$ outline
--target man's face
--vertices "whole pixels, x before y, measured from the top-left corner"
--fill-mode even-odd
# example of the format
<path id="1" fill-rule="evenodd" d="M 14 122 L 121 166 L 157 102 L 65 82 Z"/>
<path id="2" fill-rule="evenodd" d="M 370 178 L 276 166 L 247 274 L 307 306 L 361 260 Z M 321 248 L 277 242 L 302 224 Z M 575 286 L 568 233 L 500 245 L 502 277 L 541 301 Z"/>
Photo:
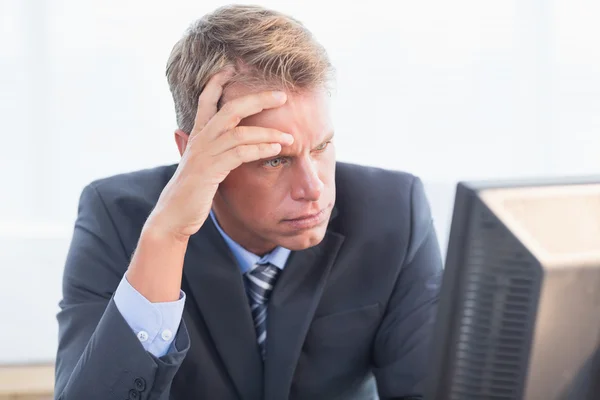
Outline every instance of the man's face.
<path id="1" fill-rule="evenodd" d="M 329 95 L 323 88 L 296 94 L 288 94 L 286 103 L 279 108 L 267 110 L 242 120 L 240 125 L 266 127 L 294 135 L 294 143 L 290 146 L 285 146 L 278 157 L 245 164 L 232 171 L 220 185 L 213 204 L 218 221 L 226 233 L 248 250 L 257 254 L 264 254 L 278 245 L 294 250 L 309 248 L 321 242 L 324 236 L 335 199 L 335 150 L 332 142 L 333 129 L 329 108 Z M 224 93 L 223 100 L 228 101 L 236 97 L 250 93 L 246 87 L 231 85 Z"/>

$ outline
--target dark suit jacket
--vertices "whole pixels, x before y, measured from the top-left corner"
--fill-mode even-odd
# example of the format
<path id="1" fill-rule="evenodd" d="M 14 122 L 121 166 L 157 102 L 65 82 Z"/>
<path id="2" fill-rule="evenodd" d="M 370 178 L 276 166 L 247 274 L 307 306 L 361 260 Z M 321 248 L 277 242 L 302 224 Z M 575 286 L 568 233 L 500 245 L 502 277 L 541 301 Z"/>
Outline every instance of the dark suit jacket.
<path id="1" fill-rule="evenodd" d="M 175 339 L 175 351 L 158 359 L 145 350 L 114 304 L 112 297 L 128 266 L 143 225 L 176 166 L 161 167 L 116 176 L 94 182 L 83 190 L 74 232 L 64 271 L 62 308 L 58 315 L 59 341 L 56 364 L 56 398 L 67 400 L 105 400 L 268 399 L 389 399 L 422 394 L 427 367 L 429 345 L 441 280 L 442 263 L 429 207 L 421 181 L 410 174 L 342 163 L 336 165 L 337 202 L 324 240 L 317 246 L 292 254 L 274 289 L 268 308 L 267 360 L 262 363 L 240 269 L 210 218 L 190 240 L 185 259 L 182 287 L 187 295 L 183 319 Z"/>

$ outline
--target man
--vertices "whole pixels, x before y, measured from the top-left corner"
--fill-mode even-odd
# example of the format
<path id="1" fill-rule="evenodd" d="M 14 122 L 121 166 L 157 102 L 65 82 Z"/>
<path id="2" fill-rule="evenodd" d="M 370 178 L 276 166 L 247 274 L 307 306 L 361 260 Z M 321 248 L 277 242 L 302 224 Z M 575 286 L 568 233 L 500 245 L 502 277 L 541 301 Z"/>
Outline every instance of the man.
<path id="1" fill-rule="evenodd" d="M 84 188 L 64 275 L 63 295 L 58 316 L 59 340 L 56 368 L 56 397 L 63 400 L 102 399 L 184 400 L 189 399 L 421 399 L 427 371 L 428 350 L 442 270 L 439 249 L 422 183 L 410 174 L 336 162 L 327 86 L 332 68 L 324 50 L 298 21 L 279 13 L 253 6 L 230 6 L 219 9 L 195 23 L 173 49 L 166 71 L 175 104 L 178 126 L 174 136 L 182 158 L 178 164 L 120 175 L 97 181 Z"/>

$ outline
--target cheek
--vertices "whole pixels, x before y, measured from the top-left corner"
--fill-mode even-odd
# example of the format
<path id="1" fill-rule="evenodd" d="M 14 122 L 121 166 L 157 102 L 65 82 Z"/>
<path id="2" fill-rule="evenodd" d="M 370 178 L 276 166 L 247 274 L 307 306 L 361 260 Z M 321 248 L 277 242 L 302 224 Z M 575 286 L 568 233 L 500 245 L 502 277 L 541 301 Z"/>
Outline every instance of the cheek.
<path id="1" fill-rule="evenodd" d="M 218 188 L 220 192 L 232 209 L 236 210 L 238 214 L 246 219 L 262 218 L 278 210 L 282 197 L 285 198 L 285 189 L 280 179 L 274 179 L 277 174 L 265 174 L 256 170 L 256 166 L 248 164 L 242 166 L 231 172 Z"/>
<path id="2" fill-rule="evenodd" d="M 245 170 L 244 165 L 230 172 L 226 178 L 219 186 L 219 191 L 228 204 L 230 204 L 233 208 L 238 209 L 246 208 L 245 205 L 250 206 L 252 205 L 247 203 L 253 203 L 254 199 L 256 185 L 252 182 L 250 174 Z"/>

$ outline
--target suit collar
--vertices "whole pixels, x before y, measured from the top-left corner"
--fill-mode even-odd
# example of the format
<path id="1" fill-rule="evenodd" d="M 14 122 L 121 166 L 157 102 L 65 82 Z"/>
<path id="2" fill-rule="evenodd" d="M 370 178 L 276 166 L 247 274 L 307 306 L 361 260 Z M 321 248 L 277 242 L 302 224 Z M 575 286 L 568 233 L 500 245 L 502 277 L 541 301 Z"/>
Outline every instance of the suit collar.
<path id="1" fill-rule="evenodd" d="M 199 231 L 190 238 L 184 262 L 184 277 L 191 292 L 191 298 L 203 317 L 213 342 L 234 384 L 241 399 L 254 399 L 263 398 L 263 363 L 258 346 L 242 275 L 230 250 L 209 217 Z"/>
<path id="2" fill-rule="evenodd" d="M 184 261 L 184 277 L 191 293 L 191 299 L 201 312 L 211 337 L 241 399 L 259 399 L 276 400 L 288 398 L 295 370 L 307 332 L 325 287 L 327 280 L 344 240 L 344 236 L 334 231 L 331 222 L 340 214 L 335 206 L 330 217 L 330 224 L 323 240 L 316 246 L 300 251 L 292 251 L 285 268 L 281 273 L 268 305 L 267 334 L 267 357 L 264 363 L 260 355 L 243 279 L 234 256 L 212 220 L 208 218 L 199 231 L 191 237 Z"/>
<path id="3" fill-rule="evenodd" d="M 265 400 L 275 400 L 288 398 L 294 374 L 306 335 L 323 292 L 330 272 L 344 240 L 344 235 L 328 230 L 322 242 L 316 246 L 305 250 L 293 252 L 286 268 L 280 275 L 271 296 L 268 307 L 267 328 L 267 342 L 265 366 Z"/>

